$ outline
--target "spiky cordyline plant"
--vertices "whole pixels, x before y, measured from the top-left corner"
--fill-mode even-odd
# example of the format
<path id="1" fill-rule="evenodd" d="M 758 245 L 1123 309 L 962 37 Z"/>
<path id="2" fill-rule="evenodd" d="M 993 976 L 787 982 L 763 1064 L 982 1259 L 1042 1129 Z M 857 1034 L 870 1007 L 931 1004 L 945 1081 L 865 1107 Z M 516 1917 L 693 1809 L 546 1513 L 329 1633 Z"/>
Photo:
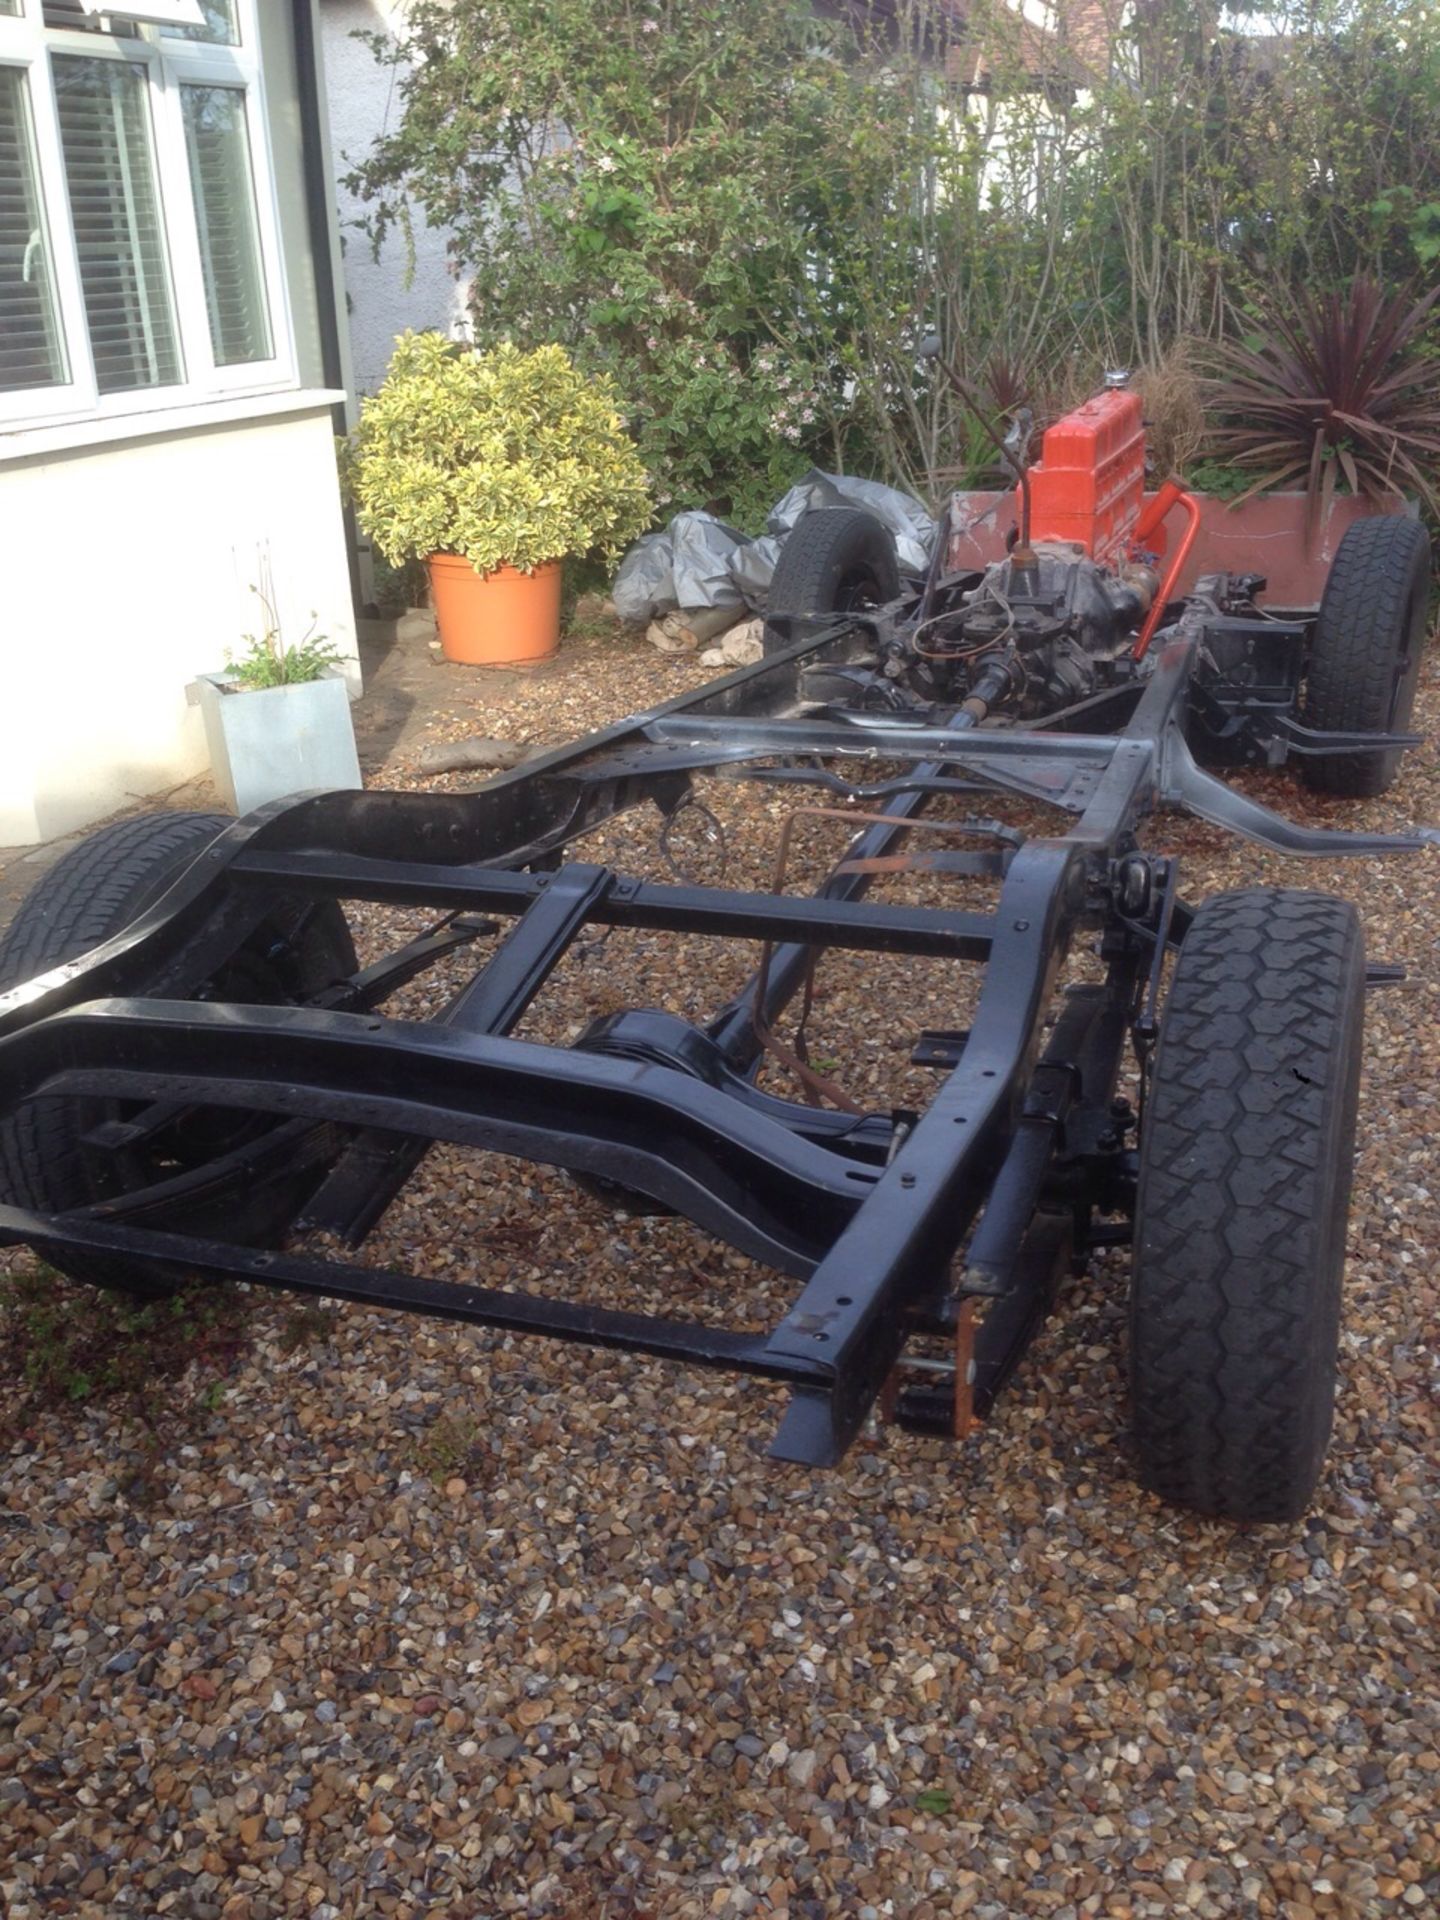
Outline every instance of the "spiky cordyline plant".
<path id="1" fill-rule="evenodd" d="M 1260 318 L 1264 337 L 1255 348 L 1231 341 L 1215 349 L 1204 398 L 1218 421 L 1208 438 L 1208 457 L 1258 474 L 1255 484 L 1241 498 L 1302 483 L 1308 493 L 1307 538 L 1343 478 L 1351 491 L 1379 501 L 1395 491 L 1414 493 L 1432 513 L 1440 512 L 1436 467 L 1440 459 L 1440 360 L 1425 354 L 1420 343 L 1440 288 L 1417 298 L 1408 288 L 1388 296 L 1372 278 L 1361 275 L 1340 291 L 1316 296 L 1303 289 L 1276 304 Z"/>

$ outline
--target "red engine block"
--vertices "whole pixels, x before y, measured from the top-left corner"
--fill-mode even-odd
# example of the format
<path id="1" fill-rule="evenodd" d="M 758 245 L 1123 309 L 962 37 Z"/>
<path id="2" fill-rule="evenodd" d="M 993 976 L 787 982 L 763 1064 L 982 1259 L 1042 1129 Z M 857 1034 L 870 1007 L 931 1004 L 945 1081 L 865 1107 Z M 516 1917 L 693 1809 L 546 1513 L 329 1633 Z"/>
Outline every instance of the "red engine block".
<path id="1" fill-rule="evenodd" d="M 1102 392 L 1056 422 L 1044 433 L 1041 460 L 1030 468 L 1032 543 L 1050 540 L 1078 542 L 1096 562 L 1117 564 L 1125 559 L 1141 509 L 1144 486 L 1145 444 L 1140 395 L 1123 389 Z"/>

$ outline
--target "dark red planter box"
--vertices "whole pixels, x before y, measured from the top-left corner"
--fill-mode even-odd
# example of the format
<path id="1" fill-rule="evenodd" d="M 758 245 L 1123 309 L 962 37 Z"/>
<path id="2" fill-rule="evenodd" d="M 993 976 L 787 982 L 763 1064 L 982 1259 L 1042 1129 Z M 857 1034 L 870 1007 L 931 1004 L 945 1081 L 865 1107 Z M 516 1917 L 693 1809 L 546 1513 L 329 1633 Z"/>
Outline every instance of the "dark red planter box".
<path id="1" fill-rule="evenodd" d="M 1413 511 L 1398 493 L 1384 510 L 1362 497 L 1336 496 L 1307 548 L 1305 537 L 1306 496 L 1300 493 L 1259 495 L 1239 505 L 1202 494 L 1195 496 L 1201 507 L 1200 531 L 1172 597 L 1190 591 L 1199 575 L 1212 572 L 1261 573 L 1269 582 L 1263 598 L 1273 605 L 1302 606 L 1317 604 L 1337 548 L 1346 530 L 1356 521 L 1382 511 L 1401 513 Z M 953 497 L 963 532 L 952 538 L 949 557 L 951 568 L 979 567 L 1004 556 L 1006 534 L 1019 517 L 1015 491 L 958 493 Z M 1177 539 L 1185 519 L 1177 508 L 1156 541 L 1163 556 L 1165 535 Z"/>

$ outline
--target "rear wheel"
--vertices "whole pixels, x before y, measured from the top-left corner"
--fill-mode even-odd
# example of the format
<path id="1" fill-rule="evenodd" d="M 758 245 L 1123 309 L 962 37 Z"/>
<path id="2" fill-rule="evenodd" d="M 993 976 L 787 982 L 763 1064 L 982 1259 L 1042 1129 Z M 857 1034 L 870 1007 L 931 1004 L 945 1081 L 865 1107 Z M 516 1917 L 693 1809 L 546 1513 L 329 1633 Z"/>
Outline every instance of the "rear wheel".
<path id="1" fill-rule="evenodd" d="M 1343 536 L 1325 587 L 1313 638 L 1302 715 L 1303 724 L 1321 731 L 1402 732 L 1408 728 L 1414 703 L 1426 630 L 1430 567 L 1430 540 L 1420 521 L 1400 516 L 1378 516 L 1354 523 Z M 1349 797 L 1371 797 L 1385 792 L 1397 778 L 1403 750 L 1303 759 L 1303 780 L 1315 791 Z"/>
<path id="2" fill-rule="evenodd" d="M 1350 904 L 1316 892 L 1258 889 L 1213 897 L 1200 907 L 1184 940 L 1160 1031 L 1141 1144 L 1131 1303 L 1131 1387 L 1134 1434 L 1143 1481 L 1168 1500 L 1232 1521 L 1287 1521 L 1303 1513 L 1317 1482 L 1330 1433 L 1363 1030 L 1364 952 L 1359 920 Z"/>
<path id="3" fill-rule="evenodd" d="M 0 942 L 0 991 L 84 953 L 115 935 L 139 916 L 231 821 L 223 815 L 168 812 L 143 815 L 98 830 L 56 863 L 28 895 Z M 41 1098 L 0 1119 L 0 1198 L 41 1212 L 58 1212 L 131 1193 L 261 1135 L 276 1123 L 269 1117 L 215 1109 L 191 1110 L 134 1149 L 98 1153 L 85 1139 L 107 1121 L 130 1118 L 137 1110 L 133 1104 L 95 1099 Z M 276 1005 L 301 1001 L 355 970 L 356 956 L 344 915 L 333 901 L 315 908 L 277 896 L 265 919 L 209 986 L 207 997 Z M 59 1263 L 69 1277 L 147 1297 L 164 1296 L 180 1284 L 174 1277 L 102 1256 L 74 1255 Z M 293 1195 L 267 1187 L 264 1204 L 282 1214 L 288 1202 L 298 1203 L 318 1175 L 297 1172 Z"/>
<path id="4" fill-rule="evenodd" d="M 804 514 L 785 540 L 767 598 L 767 620 L 763 642 L 766 656 L 782 651 L 801 637 L 775 621 L 774 616 L 826 615 L 878 607 L 899 597 L 900 583 L 894 540 L 881 521 L 869 512 L 852 508 L 822 508 Z"/>

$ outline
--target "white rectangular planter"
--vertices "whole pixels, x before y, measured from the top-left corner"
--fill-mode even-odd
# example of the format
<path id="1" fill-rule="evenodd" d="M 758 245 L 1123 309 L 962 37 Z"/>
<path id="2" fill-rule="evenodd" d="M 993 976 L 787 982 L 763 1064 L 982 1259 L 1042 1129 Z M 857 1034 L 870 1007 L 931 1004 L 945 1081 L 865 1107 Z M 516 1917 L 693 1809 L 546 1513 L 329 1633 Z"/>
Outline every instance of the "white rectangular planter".
<path id="1" fill-rule="evenodd" d="M 194 685 L 204 723 L 213 776 L 222 798 L 240 816 L 267 802 L 312 790 L 357 789 L 362 785 L 344 675 L 332 670 L 324 678 L 300 684 L 258 690 L 226 691 L 234 676 L 223 673 L 201 675 Z"/>

